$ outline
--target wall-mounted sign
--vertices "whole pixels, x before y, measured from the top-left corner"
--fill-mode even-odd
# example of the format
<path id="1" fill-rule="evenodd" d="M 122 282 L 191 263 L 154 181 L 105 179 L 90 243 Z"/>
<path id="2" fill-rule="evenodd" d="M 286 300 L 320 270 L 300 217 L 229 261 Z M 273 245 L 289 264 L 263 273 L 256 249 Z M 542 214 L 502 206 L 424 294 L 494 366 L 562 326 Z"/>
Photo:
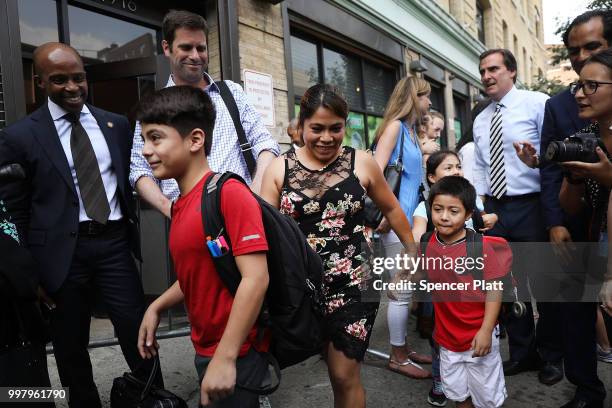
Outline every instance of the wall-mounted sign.
<path id="1" fill-rule="evenodd" d="M 114 6 L 121 9 L 127 10 L 132 12 L 136 12 L 137 10 L 137 5 L 135 1 L 133 0 L 97 0 L 102 3 Z"/>
<path id="2" fill-rule="evenodd" d="M 243 70 L 245 92 L 251 105 L 261 114 L 265 126 L 271 127 L 275 126 L 273 82 L 271 75 L 257 72 L 247 69 Z"/>

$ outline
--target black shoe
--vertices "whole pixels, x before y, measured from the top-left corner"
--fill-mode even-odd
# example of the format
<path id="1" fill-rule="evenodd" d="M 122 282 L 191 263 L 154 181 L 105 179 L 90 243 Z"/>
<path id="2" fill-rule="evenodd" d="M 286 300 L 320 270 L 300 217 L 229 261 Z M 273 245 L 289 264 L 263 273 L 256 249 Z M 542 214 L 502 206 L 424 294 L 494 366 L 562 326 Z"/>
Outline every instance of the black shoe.
<path id="1" fill-rule="evenodd" d="M 537 364 L 530 361 L 516 361 L 508 360 L 503 363 L 503 370 L 505 376 L 511 376 L 516 375 L 522 372 L 529 371 L 534 371 L 538 369 Z"/>
<path id="2" fill-rule="evenodd" d="M 543 366 L 540 370 L 538 376 L 540 383 L 547 385 L 553 385 L 557 383 L 563 379 L 564 375 L 562 364 L 561 362 L 545 362 Z"/>
<path id="3" fill-rule="evenodd" d="M 603 408 L 603 401 L 593 402 L 589 402 L 579 399 L 575 397 L 575 398 L 570 401 L 561 407 L 562 408 Z"/>

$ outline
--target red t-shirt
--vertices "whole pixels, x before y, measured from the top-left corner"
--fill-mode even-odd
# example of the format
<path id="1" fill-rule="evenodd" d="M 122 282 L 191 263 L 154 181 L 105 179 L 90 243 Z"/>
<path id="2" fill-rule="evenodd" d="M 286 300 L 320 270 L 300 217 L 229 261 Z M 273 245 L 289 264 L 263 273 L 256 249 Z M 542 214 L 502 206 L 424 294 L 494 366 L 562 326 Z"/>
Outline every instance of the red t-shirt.
<path id="1" fill-rule="evenodd" d="M 445 262 L 434 262 L 430 259 L 427 271 L 429 283 L 452 283 L 465 284 L 465 289 L 460 289 L 457 285 L 450 290 L 433 290 L 432 299 L 434 303 L 435 321 L 434 340 L 446 349 L 457 352 L 469 351 L 473 339 L 480 328 L 484 318 L 486 293 L 482 286 L 474 288 L 474 277 L 472 273 L 467 273 L 460 264 L 466 260 L 466 240 L 450 245 L 443 243 L 433 234 L 427 248 L 427 258 L 439 258 Z M 484 236 L 483 241 L 483 274 L 481 279 L 487 280 L 498 279 L 509 273 L 512 265 L 512 252 L 507 242 L 503 238 Z M 465 258 L 459 263 L 458 258 Z"/>
<path id="2" fill-rule="evenodd" d="M 208 172 L 190 192 L 180 198 L 174 203 L 169 238 L 169 247 L 178 281 L 185 298 L 185 303 L 191 327 L 191 338 L 197 354 L 209 357 L 213 355 L 226 327 L 234 298 L 223 283 L 214 267 L 211 255 L 206 246 L 201 215 L 201 196 L 204 183 L 214 173 Z M 221 189 L 221 211 L 224 216 L 226 230 L 235 256 L 268 250 L 262 219 L 261 209 L 248 187 L 235 180 L 228 180 Z M 254 325 L 240 351 L 241 356 L 245 355 L 253 344 L 260 351 L 265 350 L 267 345 L 256 345 L 257 329 Z"/>

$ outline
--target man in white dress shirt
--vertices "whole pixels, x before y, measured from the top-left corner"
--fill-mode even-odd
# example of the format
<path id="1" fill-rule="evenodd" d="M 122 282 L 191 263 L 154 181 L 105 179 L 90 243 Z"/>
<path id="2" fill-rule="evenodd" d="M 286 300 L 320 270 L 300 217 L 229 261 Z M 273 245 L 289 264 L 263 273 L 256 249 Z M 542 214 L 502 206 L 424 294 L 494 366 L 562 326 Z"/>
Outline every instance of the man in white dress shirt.
<path id="1" fill-rule="evenodd" d="M 509 50 L 501 49 L 491 49 L 480 55 L 480 74 L 486 93 L 493 101 L 475 118 L 473 130 L 475 146 L 474 180 L 477 193 L 483 197 L 486 213 L 498 213 L 499 221 L 488 235 L 505 237 L 509 242 L 547 242 L 540 206 L 540 170 L 527 168 L 514 153 L 513 141 L 526 140 L 536 146 L 540 146 L 540 137 L 544 116 L 544 108 L 548 96 L 542 93 L 517 89 L 515 85 L 517 73 L 517 61 Z M 537 304 L 540 318 L 536 335 L 532 306 L 527 302 L 527 311 L 521 318 L 508 313 L 504 318 L 508 334 L 510 350 L 510 360 L 504 363 L 505 375 L 514 375 L 523 371 L 541 369 L 540 382 L 552 384 L 560 380 L 563 375 L 556 358 L 547 361 L 547 355 L 557 355 L 561 348 L 557 343 L 556 325 L 547 325 L 546 304 Z M 513 272 L 518 283 L 519 295 L 525 299 L 529 297 L 528 280 L 532 290 L 537 290 L 538 280 L 536 276 L 527 276 L 527 267 L 534 271 L 533 265 L 525 265 L 526 260 L 532 264 L 538 260 L 538 256 L 518 256 L 515 252 Z M 540 367 L 540 358 L 546 361 Z"/>

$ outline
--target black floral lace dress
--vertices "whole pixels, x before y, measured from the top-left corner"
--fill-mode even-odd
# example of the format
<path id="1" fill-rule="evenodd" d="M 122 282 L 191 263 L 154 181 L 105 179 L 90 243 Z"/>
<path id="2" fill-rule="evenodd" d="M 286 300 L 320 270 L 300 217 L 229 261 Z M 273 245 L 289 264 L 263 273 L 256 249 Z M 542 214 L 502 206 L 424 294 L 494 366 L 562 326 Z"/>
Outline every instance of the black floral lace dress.
<path id="1" fill-rule="evenodd" d="M 349 358 L 362 361 L 369 342 L 372 328 L 378 310 L 380 295 L 372 289 L 369 265 L 372 254 L 370 242 L 365 233 L 363 212 L 365 192 L 354 172 L 355 150 L 345 146 L 339 157 L 323 169 L 317 170 L 308 169 L 298 161 L 294 150 L 285 153 L 285 178 L 281 196 L 280 212 L 293 216 L 307 237 L 308 243 L 322 257 L 324 268 L 322 306 L 324 313 L 323 329 L 325 340 L 330 341 Z"/>

